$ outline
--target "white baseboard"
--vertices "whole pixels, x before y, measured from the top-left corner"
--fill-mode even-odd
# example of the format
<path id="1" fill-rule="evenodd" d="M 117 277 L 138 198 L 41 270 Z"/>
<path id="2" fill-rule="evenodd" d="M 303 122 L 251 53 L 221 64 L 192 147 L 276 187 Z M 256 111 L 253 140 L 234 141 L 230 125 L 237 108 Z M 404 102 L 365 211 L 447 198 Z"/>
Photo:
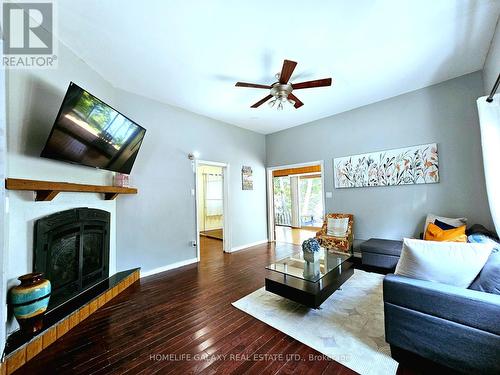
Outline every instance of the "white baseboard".
<path id="1" fill-rule="evenodd" d="M 148 271 L 142 272 L 141 270 L 141 278 L 144 277 L 150 276 L 158 273 L 163 272 L 174 269 L 191 264 L 198 262 L 198 258 L 193 258 L 177 262 L 165 266 L 159 267 Z"/>
<path id="2" fill-rule="evenodd" d="M 230 253 L 245 249 L 251 247 L 270 242 L 266 239 L 264 240 L 263 240 L 247 244 L 241 246 L 233 247 L 232 246 Z"/>

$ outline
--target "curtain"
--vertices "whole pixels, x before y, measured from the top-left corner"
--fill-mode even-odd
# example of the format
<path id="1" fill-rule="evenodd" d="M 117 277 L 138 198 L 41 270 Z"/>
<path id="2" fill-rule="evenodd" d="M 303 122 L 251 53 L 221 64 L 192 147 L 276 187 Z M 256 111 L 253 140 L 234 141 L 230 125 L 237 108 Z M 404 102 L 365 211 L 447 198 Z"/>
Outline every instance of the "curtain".
<path id="1" fill-rule="evenodd" d="M 221 174 L 204 174 L 205 186 L 205 198 L 205 216 L 219 216 L 223 214 L 223 182 Z"/>
<path id="2" fill-rule="evenodd" d="M 500 94 L 496 94 L 490 103 L 486 102 L 486 96 L 479 98 L 477 102 L 480 124 L 483 159 L 487 192 L 490 209 L 496 231 L 500 236 L 500 169 L 499 165 L 500 157 Z"/>

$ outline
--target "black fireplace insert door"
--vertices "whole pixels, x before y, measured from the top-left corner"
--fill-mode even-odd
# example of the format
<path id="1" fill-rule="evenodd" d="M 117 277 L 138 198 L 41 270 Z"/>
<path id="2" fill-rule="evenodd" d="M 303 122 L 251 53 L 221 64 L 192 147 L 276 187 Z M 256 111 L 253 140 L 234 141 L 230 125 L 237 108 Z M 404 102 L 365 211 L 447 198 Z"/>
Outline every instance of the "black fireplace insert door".
<path id="1" fill-rule="evenodd" d="M 40 219 L 35 223 L 34 246 L 34 272 L 43 272 L 52 285 L 52 294 L 49 305 L 49 311 L 69 300 L 95 284 L 109 277 L 110 213 L 103 210 L 87 208 L 77 208 L 50 215 Z"/>

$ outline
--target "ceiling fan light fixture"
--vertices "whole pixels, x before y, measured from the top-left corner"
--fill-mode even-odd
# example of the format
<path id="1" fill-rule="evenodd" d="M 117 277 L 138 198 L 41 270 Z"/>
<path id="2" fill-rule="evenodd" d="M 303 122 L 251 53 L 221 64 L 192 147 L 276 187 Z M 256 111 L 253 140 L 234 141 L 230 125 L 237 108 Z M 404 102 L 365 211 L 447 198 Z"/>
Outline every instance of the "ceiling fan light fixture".
<path id="1" fill-rule="evenodd" d="M 284 104 L 287 102 L 297 109 L 305 105 L 291 92 L 295 90 L 320 87 L 331 86 L 332 84 L 332 78 L 318 79 L 310 81 L 295 83 L 291 83 L 291 77 L 297 64 L 297 62 L 289 60 L 284 60 L 281 72 L 276 74 L 276 78 L 278 81 L 270 85 L 241 82 L 236 83 L 236 87 L 245 87 L 265 89 L 270 89 L 270 93 L 266 96 L 251 106 L 251 108 L 257 108 L 266 102 L 267 102 L 270 107 L 280 110 L 284 110 Z M 289 96 L 294 99 L 288 99 Z"/>

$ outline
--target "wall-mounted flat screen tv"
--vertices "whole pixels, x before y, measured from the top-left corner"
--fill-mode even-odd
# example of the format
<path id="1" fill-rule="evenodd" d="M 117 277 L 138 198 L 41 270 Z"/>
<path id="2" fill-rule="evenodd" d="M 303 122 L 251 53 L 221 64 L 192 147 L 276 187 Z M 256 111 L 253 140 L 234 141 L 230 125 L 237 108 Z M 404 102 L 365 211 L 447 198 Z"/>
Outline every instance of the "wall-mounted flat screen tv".
<path id="1" fill-rule="evenodd" d="M 47 158 L 128 174 L 130 173 L 145 134 L 146 130 L 99 99 L 77 85 L 71 82 L 41 156 Z"/>

